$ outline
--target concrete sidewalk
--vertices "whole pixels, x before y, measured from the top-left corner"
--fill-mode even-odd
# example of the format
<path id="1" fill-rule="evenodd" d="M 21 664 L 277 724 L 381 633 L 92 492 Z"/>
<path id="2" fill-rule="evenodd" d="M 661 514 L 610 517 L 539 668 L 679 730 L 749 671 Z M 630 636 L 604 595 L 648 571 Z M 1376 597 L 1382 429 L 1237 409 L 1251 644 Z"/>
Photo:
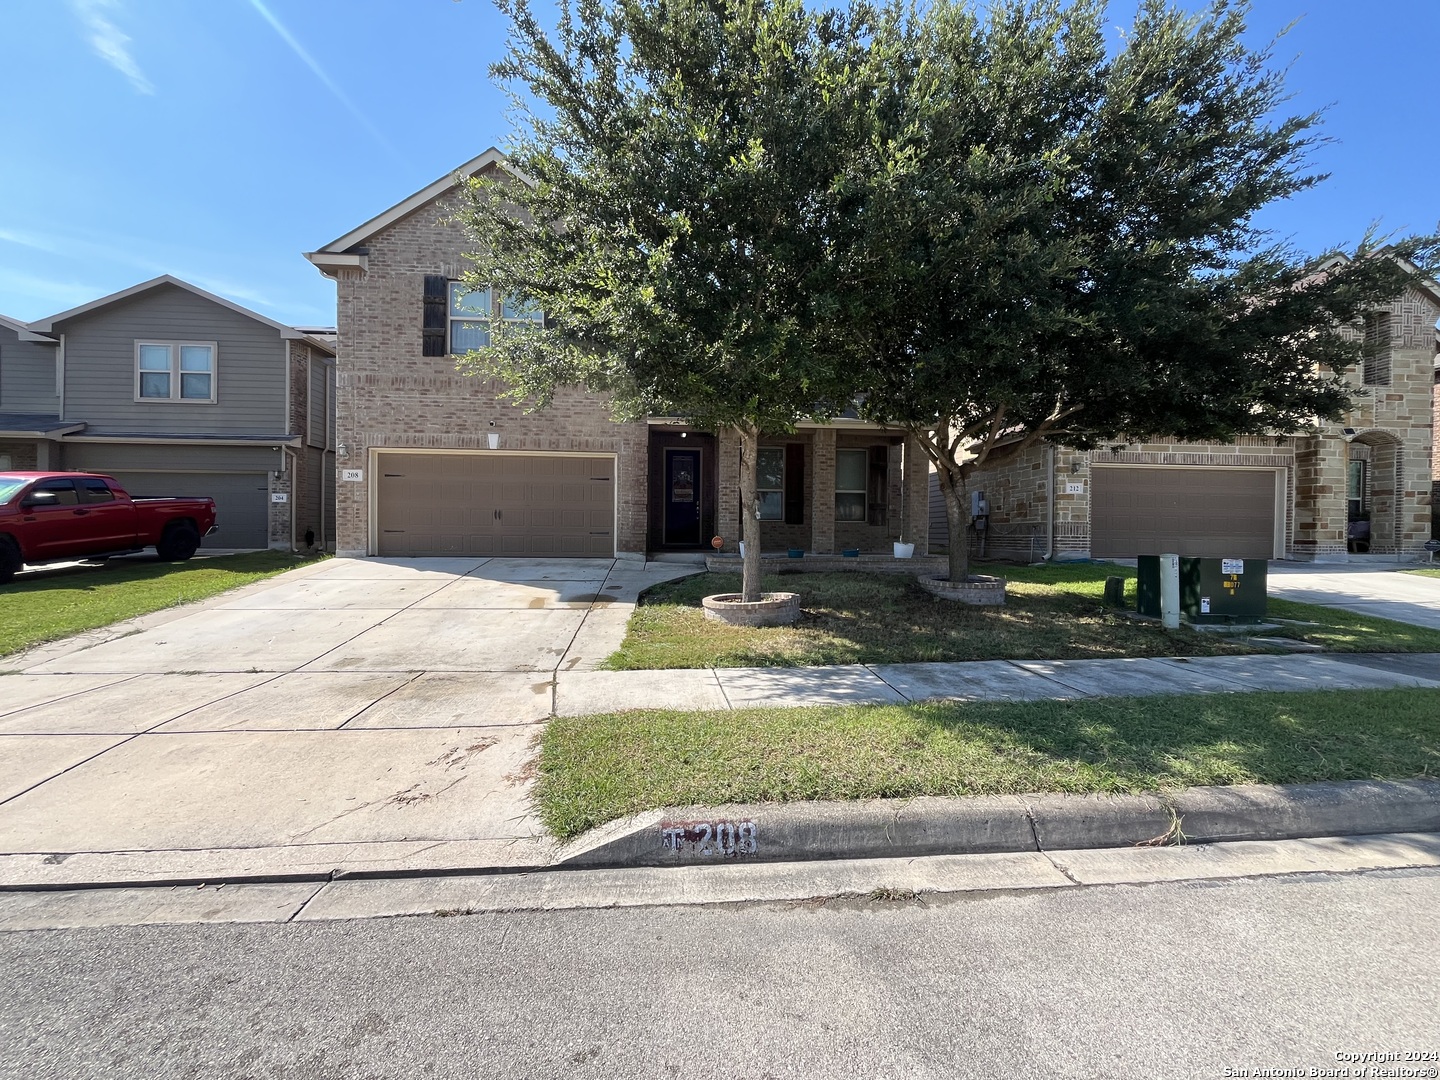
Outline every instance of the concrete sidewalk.
<path id="1" fill-rule="evenodd" d="M 1080 699 L 1101 697 L 1413 687 L 1440 689 L 1440 654 L 1249 655 L 1184 658 L 992 661 L 790 668 L 742 668 L 567 672 L 556 673 L 554 714 L 576 716 L 641 709 L 688 709 L 729 710 L 756 707 L 883 704 L 929 701 L 1012 701 Z"/>
<path id="2" fill-rule="evenodd" d="M 694 572 L 691 566 L 600 560 L 435 559 L 431 560 L 336 560 L 309 566 L 205 602 L 137 619 L 6 659 L 15 672 L 0 679 L 0 890 L 169 881 L 316 881 L 345 876 L 397 876 L 553 866 L 563 855 L 535 816 L 530 800 L 539 731 L 548 718 L 641 708 L 737 709 L 749 706 L 1064 699 L 1273 690 L 1440 688 L 1440 655 L 1259 655 L 1188 659 L 1132 659 L 620 672 L 594 670 L 619 644 L 638 593 L 658 581 Z"/>

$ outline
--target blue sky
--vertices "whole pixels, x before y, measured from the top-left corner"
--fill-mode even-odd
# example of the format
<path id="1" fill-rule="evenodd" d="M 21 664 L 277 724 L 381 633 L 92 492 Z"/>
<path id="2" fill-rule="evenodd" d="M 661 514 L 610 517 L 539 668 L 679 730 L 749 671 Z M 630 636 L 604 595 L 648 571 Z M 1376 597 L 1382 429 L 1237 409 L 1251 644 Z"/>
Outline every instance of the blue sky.
<path id="1" fill-rule="evenodd" d="M 504 47 L 504 24 L 488 0 L 9 0 L 0 6 L 0 40 L 7 45 L 0 69 L 0 313 L 30 321 L 168 272 L 283 321 L 301 325 L 334 323 L 334 287 L 301 258 L 506 137 L 504 98 L 488 82 L 487 68 Z M 1260 220 L 1308 252 L 1356 242 L 1373 221 L 1394 232 L 1432 231 L 1440 221 L 1440 137 L 1436 137 L 1433 54 L 1440 37 L 1440 0 L 1257 0 L 1249 23 L 1258 42 L 1299 18 L 1277 56 L 1293 63 L 1288 82 L 1295 112 L 1333 104 L 1323 130 L 1336 141 L 1313 160 L 1333 177 L 1314 191 L 1266 211 Z M 1133 5 L 1116 3 L 1111 21 L 1128 23 Z"/>

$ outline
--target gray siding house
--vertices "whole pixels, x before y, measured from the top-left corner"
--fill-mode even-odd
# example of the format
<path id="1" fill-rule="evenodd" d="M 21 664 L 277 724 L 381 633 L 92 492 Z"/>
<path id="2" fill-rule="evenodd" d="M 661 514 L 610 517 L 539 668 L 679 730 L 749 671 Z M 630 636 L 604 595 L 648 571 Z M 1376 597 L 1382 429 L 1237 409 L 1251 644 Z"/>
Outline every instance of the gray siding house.
<path id="1" fill-rule="evenodd" d="M 67 432 L 78 430 L 84 425 L 61 422 L 59 408 L 59 374 L 56 340 L 35 332 L 25 323 L 0 315 L 0 469 L 22 470 L 51 467 L 50 445 Z"/>
<path id="2" fill-rule="evenodd" d="M 334 536 L 334 338 L 329 330 L 291 328 L 167 275 L 30 324 L 0 322 L 0 466 L 68 470 L 101 472 L 114 476 L 133 494 L 206 495 L 216 500 L 220 530 L 205 546 L 285 549 L 327 545 Z"/>

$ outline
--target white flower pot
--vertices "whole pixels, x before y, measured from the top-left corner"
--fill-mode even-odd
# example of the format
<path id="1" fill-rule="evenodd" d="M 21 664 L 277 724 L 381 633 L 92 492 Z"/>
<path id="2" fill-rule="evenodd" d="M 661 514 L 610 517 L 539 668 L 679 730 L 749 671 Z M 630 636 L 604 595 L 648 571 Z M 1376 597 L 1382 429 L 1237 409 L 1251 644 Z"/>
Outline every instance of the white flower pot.
<path id="1" fill-rule="evenodd" d="M 908 559 L 913 557 L 915 547 L 914 543 L 906 543 L 897 541 L 893 543 L 894 557 L 898 559 Z"/>

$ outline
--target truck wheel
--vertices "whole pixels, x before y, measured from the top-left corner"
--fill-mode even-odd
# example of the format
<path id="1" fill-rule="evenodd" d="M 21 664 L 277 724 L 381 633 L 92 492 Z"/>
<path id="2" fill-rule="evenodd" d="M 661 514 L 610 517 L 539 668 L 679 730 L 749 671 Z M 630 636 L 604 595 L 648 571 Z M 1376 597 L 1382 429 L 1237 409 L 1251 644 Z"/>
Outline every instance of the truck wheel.
<path id="1" fill-rule="evenodd" d="M 157 554 L 162 561 L 184 561 L 190 559 L 198 548 L 200 543 L 200 537 L 197 531 L 192 525 L 182 522 L 174 522 L 166 527 L 157 546 Z"/>
<path id="2" fill-rule="evenodd" d="M 0 583 L 11 581 L 14 576 L 23 566 L 23 560 L 19 547 L 11 537 L 0 537 Z"/>

